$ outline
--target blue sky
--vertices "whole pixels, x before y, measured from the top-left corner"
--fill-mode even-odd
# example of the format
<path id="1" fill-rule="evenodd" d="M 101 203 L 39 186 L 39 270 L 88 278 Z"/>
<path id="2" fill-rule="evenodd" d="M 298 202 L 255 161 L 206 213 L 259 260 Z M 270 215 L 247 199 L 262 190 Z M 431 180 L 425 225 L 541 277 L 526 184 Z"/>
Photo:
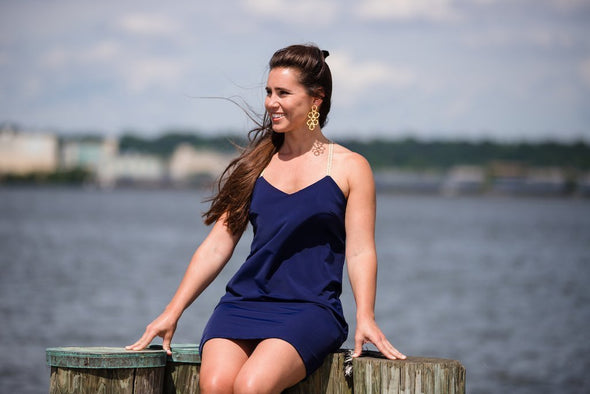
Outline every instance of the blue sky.
<path id="1" fill-rule="evenodd" d="M 112 136 L 131 129 L 150 137 L 170 127 L 197 129 L 207 133 L 246 131 L 251 124 L 239 109 L 224 101 L 194 98 L 200 96 L 238 96 L 261 112 L 268 60 L 275 50 L 293 43 L 313 42 L 332 53 L 328 59 L 334 78 L 333 108 L 325 132 L 331 138 L 407 137 L 518 140 L 556 139 L 561 140 L 590 139 L 590 0 L 284 0 L 164 1 L 0 0 L 0 121 L 15 122 L 25 128 L 58 130 L 70 133 L 93 131 Z"/>

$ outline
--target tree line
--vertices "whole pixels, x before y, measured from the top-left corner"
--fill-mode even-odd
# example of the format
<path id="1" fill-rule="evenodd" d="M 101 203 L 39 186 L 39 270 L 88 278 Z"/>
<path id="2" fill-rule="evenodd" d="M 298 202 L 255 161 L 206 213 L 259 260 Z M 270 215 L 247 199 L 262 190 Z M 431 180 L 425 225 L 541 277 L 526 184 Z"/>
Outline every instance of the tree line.
<path id="1" fill-rule="evenodd" d="M 484 166 L 493 161 L 507 161 L 516 162 L 535 167 L 552 167 L 573 168 L 581 170 L 590 170 L 590 144 L 582 141 L 568 143 L 551 141 L 531 142 L 462 141 L 458 140 L 423 141 L 411 138 L 397 140 L 377 139 L 366 141 L 351 139 L 338 139 L 339 143 L 365 156 L 375 169 L 380 169 L 392 167 L 418 170 L 425 169 L 446 169 L 456 165 L 475 165 Z M 197 148 L 206 149 L 227 153 L 236 152 L 236 146 L 246 146 L 246 138 L 229 135 L 209 136 L 187 132 L 171 132 L 152 138 L 147 138 L 129 134 L 120 137 L 119 146 L 122 152 L 139 152 L 152 154 L 165 158 L 169 157 L 177 146 L 182 143 L 187 143 Z"/>

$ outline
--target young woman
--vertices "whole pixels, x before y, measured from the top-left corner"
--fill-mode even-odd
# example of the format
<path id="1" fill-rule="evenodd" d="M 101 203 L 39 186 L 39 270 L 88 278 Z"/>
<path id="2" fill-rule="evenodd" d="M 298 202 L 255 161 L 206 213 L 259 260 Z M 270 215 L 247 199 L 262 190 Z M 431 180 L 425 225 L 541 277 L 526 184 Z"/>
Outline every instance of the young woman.
<path id="1" fill-rule="evenodd" d="M 227 285 L 227 291 L 215 309 L 203 333 L 200 346 L 202 360 L 200 382 L 202 393 L 279 393 L 312 373 L 329 353 L 338 350 L 347 337 L 348 330 L 340 301 L 343 265 L 345 258 L 356 304 L 356 327 L 354 356 L 359 356 L 364 343 L 372 342 L 388 359 L 405 358 L 384 336 L 374 319 L 377 263 L 374 237 L 375 215 L 375 190 L 370 166 L 363 157 L 327 139 L 322 132 L 331 106 L 332 80 L 326 60 L 328 53 L 312 45 L 294 45 L 275 52 L 270 61 L 263 123 L 250 134 L 251 142 L 245 151 L 228 166 L 219 183 L 219 190 L 204 221 L 215 226 L 194 254 L 179 288 L 163 313 L 148 325 L 142 337 L 127 349 L 138 350 L 145 348 L 157 336 L 163 337 L 163 347 L 168 351 L 177 322 L 183 312 L 218 274 L 228 261 L 248 222 L 252 223 L 254 235 L 249 256 Z"/>

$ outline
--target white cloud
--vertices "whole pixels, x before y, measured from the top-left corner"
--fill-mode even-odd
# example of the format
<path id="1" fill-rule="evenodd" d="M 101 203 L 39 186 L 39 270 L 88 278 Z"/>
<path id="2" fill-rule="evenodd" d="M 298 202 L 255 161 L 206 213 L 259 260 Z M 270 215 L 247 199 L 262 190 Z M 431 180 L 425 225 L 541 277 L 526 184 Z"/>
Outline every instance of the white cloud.
<path id="1" fill-rule="evenodd" d="M 41 55 L 40 62 L 41 65 L 48 68 L 53 68 L 55 69 L 63 66 L 69 62 L 71 54 L 65 48 L 61 47 L 56 47 L 48 50 L 48 51 Z"/>
<path id="2" fill-rule="evenodd" d="M 59 47 L 54 48 L 42 55 L 40 64 L 51 72 L 58 70 L 71 70 L 70 74 L 80 78 L 90 74 L 95 75 L 92 71 L 99 67 L 101 71 L 133 93 L 139 93 L 153 87 L 158 87 L 168 89 L 176 87 L 189 70 L 189 66 L 184 59 L 172 57 L 158 57 L 135 51 L 130 47 L 124 48 L 119 43 L 112 41 L 101 41 L 81 51 Z"/>
<path id="3" fill-rule="evenodd" d="M 267 18 L 272 18 L 278 22 L 297 23 L 308 23 L 310 26 L 319 24 L 322 25 L 328 24 L 334 20 L 338 12 L 338 2 L 334 0 L 299 0 L 295 1 L 283 0 L 243 0 L 244 9 L 254 14 Z"/>
<path id="4" fill-rule="evenodd" d="M 8 52 L 1 51 L 0 54 L 0 66 L 6 65 L 9 64 L 9 56 Z"/>
<path id="5" fill-rule="evenodd" d="M 564 9 L 574 9 L 582 6 L 586 6 L 590 5 L 588 1 L 589 0 L 552 0 L 553 5 L 554 4 L 558 7 Z"/>
<path id="6" fill-rule="evenodd" d="M 40 60 L 40 64 L 45 67 L 52 69 L 56 69 L 70 65 L 76 66 L 89 64 L 111 62 L 123 54 L 119 44 L 113 41 L 101 41 L 81 51 L 66 48 L 59 46 L 49 49 L 46 53 L 42 54 Z"/>
<path id="7" fill-rule="evenodd" d="M 529 27 L 513 28 L 493 29 L 478 31 L 468 36 L 462 37 L 461 40 L 466 44 L 473 47 L 490 46 L 504 46 L 525 45 L 543 48 L 560 47 L 572 47 L 578 38 L 574 36 L 568 31 L 547 28 Z"/>
<path id="8" fill-rule="evenodd" d="M 345 104 L 350 105 L 361 99 L 364 92 L 376 86 L 403 87 L 412 84 L 415 80 L 415 74 L 408 68 L 392 65 L 377 61 L 354 62 L 352 57 L 345 53 L 333 53 L 328 59 L 328 63 L 333 74 L 335 87 L 338 91 L 338 98 Z"/>
<path id="9" fill-rule="evenodd" d="M 579 71 L 583 81 L 586 85 L 590 87 L 590 58 L 587 58 L 581 63 L 579 67 Z"/>
<path id="10" fill-rule="evenodd" d="M 98 43 L 94 46 L 83 52 L 82 52 L 80 56 L 83 61 L 90 62 L 107 62 L 115 60 L 122 52 L 119 44 L 115 42 L 111 41 L 103 41 Z"/>
<path id="11" fill-rule="evenodd" d="M 420 19 L 443 21 L 454 20 L 459 17 L 459 13 L 452 5 L 452 0 L 397 0 L 393 1 L 381 0 L 364 0 L 357 8 L 358 15 L 364 19 L 375 20 L 397 20 Z"/>
<path id="12" fill-rule="evenodd" d="M 122 70 L 124 74 L 125 81 L 129 90 L 136 93 L 141 92 L 153 87 L 158 87 L 166 89 L 174 89 L 183 78 L 186 73 L 188 67 L 181 62 L 159 57 L 145 58 L 127 62 Z"/>
<path id="13" fill-rule="evenodd" d="M 134 35 L 145 36 L 169 36 L 178 33 L 179 29 L 178 23 L 168 18 L 161 15 L 149 14 L 127 14 L 118 19 L 117 26 L 122 29 L 122 30 Z"/>
<path id="14" fill-rule="evenodd" d="M 22 94 L 23 92 L 24 97 L 29 98 L 37 97 L 41 94 L 43 89 L 43 85 L 39 77 L 35 76 L 32 76 L 24 80 Z"/>

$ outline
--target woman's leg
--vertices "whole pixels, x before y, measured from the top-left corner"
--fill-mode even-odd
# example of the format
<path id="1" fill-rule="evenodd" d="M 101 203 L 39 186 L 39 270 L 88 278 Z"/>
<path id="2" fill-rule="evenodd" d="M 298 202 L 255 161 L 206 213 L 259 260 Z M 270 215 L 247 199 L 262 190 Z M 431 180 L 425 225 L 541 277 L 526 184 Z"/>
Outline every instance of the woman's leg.
<path id="1" fill-rule="evenodd" d="M 232 393 L 236 377 L 244 365 L 256 345 L 257 341 L 234 340 L 219 338 L 214 338 L 209 340 L 205 343 L 201 352 L 201 365 L 199 382 L 200 392 L 204 394 Z"/>
<path id="2" fill-rule="evenodd" d="M 270 338 L 260 342 L 243 365 L 235 378 L 234 389 L 233 394 L 258 393 L 278 393 L 304 379 L 306 375 L 306 371 L 304 363 L 296 349 L 290 344 L 283 340 L 275 338 Z"/>

